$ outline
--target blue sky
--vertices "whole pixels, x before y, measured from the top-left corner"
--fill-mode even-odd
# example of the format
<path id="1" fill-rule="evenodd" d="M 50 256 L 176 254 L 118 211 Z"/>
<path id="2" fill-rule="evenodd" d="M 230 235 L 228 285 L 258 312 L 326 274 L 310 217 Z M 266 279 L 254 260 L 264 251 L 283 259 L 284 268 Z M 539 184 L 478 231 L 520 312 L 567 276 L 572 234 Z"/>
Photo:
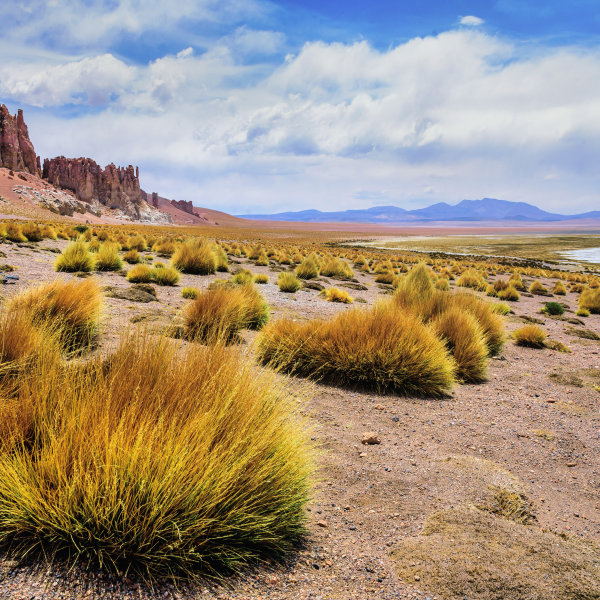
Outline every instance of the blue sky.
<path id="1" fill-rule="evenodd" d="M 89 156 L 101 163 L 139 164 L 143 189 L 234 213 L 264 212 L 313 208 L 332 210 L 387 204 L 413 208 L 443 200 L 453 203 L 465 198 L 494 197 L 531 202 L 547 209 L 573 213 L 600 207 L 600 4 L 597 0 L 561 1 L 353 1 L 178 0 L 3 0 L 0 42 L 0 99 L 13 111 L 23 107 L 36 150 L 43 156 Z"/>

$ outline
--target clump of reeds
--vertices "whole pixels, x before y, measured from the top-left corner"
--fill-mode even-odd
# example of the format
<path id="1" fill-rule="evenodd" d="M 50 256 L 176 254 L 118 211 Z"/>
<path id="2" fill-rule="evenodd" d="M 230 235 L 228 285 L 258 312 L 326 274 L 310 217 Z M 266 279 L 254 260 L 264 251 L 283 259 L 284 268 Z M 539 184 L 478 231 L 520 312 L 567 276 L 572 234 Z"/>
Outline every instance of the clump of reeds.
<path id="1" fill-rule="evenodd" d="M 257 561 L 281 557 L 299 542 L 305 531 L 305 511 L 312 468 L 309 434 L 295 411 L 296 400 L 291 398 L 279 377 L 255 368 L 248 358 L 221 345 L 207 347 L 141 334 L 127 336 L 113 355 L 66 366 L 42 360 L 35 362 L 14 393 L 14 402 L 2 404 L 3 421 L 12 423 L 11 437 L 3 436 L 0 443 L 0 546 L 8 548 L 16 559 L 39 555 L 84 562 L 114 573 L 136 573 L 145 578 L 193 579 L 227 575 Z"/>
<path id="2" fill-rule="evenodd" d="M 90 272 L 95 268 L 96 258 L 90 251 L 87 243 L 83 239 L 79 239 L 68 244 L 64 251 L 57 258 L 54 265 L 55 270 L 61 272 Z"/>

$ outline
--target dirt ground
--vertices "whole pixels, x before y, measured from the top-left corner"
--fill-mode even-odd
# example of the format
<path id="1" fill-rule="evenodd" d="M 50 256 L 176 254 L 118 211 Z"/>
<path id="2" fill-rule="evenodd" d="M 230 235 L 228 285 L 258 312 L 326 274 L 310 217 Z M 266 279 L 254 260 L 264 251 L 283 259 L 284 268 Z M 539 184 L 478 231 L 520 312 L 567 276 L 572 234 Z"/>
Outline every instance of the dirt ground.
<path id="1" fill-rule="evenodd" d="M 461 466 L 463 456 L 492 461 L 518 478 L 534 510 L 539 527 L 600 541 L 600 386 L 600 347 L 600 341 L 578 337 L 572 328 L 600 332 L 600 315 L 591 315 L 579 324 L 565 320 L 575 318 L 577 295 L 572 293 L 554 299 L 570 306 L 562 318 L 552 318 L 539 313 L 547 297 L 522 295 L 519 302 L 511 303 L 514 313 L 505 318 L 508 333 L 525 323 L 523 316 L 539 318 L 550 339 L 565 343 L 573 353 L 517 347 L 509 338 L 501 355 L 490 361 L 487 383 L 457 386 L 450 397 L 441 401 L 355 392 L 294 380 L 291 385 L 308 389 L 312 397 L 304 409 L 314 427 L 314 438 L 320 448 L 319 480 L 308 510 L 310 533 L 304 547 L 284 565 L 268 565 L 230 581 L 228 586 L 203 585 L 190 590 L 178 590 L 169 584 L 150 591 L 138 582 L 77 569 L 67 574 L 58 566 L 35 570 L 19 567 L 7 560 L 0 563 L 0 599 L 84 598 L 313 599 L 371 599 L 375 600 L 443 598 L 424 588 L 418 575 L 408 582 L 400 580 L 391 554 L 403 539 L 418 535 L 428 514 L 478 501 L 480 490 L 473 483 L 474 474 Z M 133 326 L 132 322 L 167 325 L 187 301 L 181 298 L 182 286 L 206 287 L 215 277 L 183 275 L 178 287 L 157 287 L 157 301 L 145 304 L 114 298 L 106 298 L 101 333 L 102 345 L 114 343 L 122 329 Z M 14 285 L 5 285 L 0 292 L 7 297 L 33 284 L 72 274 L 55 274 L 51 265 L 66 242 L 45 241 L 35 245 L 2 244 L 0 264 L 11 264 L 21 279 Z M 285 315 L 300 319 L 326 317 L 349 307 L 324 301 L 314 289 L 285 295 L 276 288 L 276 271 L 236 259 L 238 266 L 269 275 L 270 283 L 258 286 L 272 308 L 272 319 Z M 374 275 L 355 274 L 367 290 L 347 290 L 370 305 L 389 292 L 373 282 Z M 100 285 L 126 289 L 131 286 L 120 273 L 95 274 Z M 361 439 L 367 431 L 379 436 L 381 444 L 363 446 Z M 319 283 L 343 288 L 342 282 L 320 278 Z M 251 349 L 253 334 L 247 334 L 244 349 Z M 551 288 L 552 280 L 541 280 Z"/>

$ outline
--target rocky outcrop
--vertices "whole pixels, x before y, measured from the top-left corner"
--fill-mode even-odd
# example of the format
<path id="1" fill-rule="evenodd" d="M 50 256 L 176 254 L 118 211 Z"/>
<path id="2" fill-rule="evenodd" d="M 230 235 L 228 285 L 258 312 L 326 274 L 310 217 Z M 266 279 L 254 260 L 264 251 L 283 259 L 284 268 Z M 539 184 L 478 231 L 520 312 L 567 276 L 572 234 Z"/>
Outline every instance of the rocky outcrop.
<path id="1" fill-rule="evenodd" d="M 194 209 L 193 205 L 191 201 L 179 200 L 170 200 L 171 204 L 176 208 L 191 215 L 199 217 L 200 216 Z"/>
<path id="2" fill-rule="evenodd" d="M 110 209 L 119 211 L 131 219 L 156 221 L 151 215 L 152 209 L 146 201 L 146 194 L 141 190 L 139 182 L 139 169 L 130 165 L 125 168 L 116 166 L 112 163 L 103 168 L 90 158 L 82 158 L 72 159 L 61 156 L 44 160 L 42 175 L 48 182 L 58 187 L 71 190 L 79 201 L 91 204 L 95 201 Z"/>
<path id="3" fill-rule="evenodd" d="M 40 162 L 37 156 L 33 145 L 29 138 L 28 128 L 24 121 L 22 109 L 18 110 L 17 115 L 13 116 L 5 105 L 0 105 L 0 167 L 4 167 L 15 171 L 25 171 L 35 175 L 39 175 L 40 169 Z"/>

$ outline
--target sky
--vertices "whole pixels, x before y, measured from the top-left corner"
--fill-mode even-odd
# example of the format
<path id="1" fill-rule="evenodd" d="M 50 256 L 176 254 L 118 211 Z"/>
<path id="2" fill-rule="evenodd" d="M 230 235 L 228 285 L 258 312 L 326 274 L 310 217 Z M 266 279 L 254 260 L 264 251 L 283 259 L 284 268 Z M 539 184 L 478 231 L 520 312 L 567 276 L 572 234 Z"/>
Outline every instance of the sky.
<path id="1" fill-rule="evenodd" d="M 0 0 L 0 100 L 13 112 L 22 107 L 36 151 L 42 156 L 90 157 L 102 164 L 139 165 L 142 188 L 169 198 L 192 200 L 195 205 L 238 214 L 263 213 L 302 209 L 341 210 L 383 205 L 417 208 L 437 202 L 488 197 L 530 202 L 547 210 L 569 213 L 600 209 L 600 1 L 594 0 L 281 0 Z"/>

